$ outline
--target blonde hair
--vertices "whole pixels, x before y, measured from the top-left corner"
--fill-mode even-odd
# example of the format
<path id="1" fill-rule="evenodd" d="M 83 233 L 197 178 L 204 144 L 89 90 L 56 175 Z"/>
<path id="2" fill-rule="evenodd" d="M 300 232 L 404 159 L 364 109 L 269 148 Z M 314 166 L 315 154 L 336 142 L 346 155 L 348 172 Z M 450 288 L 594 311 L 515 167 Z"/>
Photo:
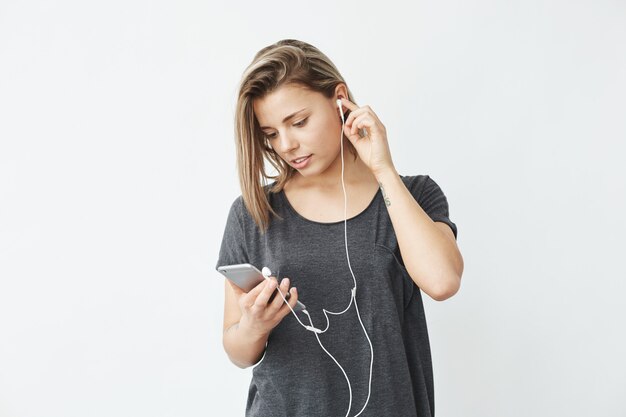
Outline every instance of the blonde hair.
<path id="1" fill-rule="evenodd" d="M 334 96 L 336 86 L 341 83 L 346 84 L 348 100 L 355 101 L 342 76 L 329 58 L 315 47 L 305 42 L 292 39 L 283 39 L 258 51 L 252 62 L 243 73 L 240 83 L 235 115 L 235 135 L 237 168 L 243 201 L 255 222 L 263 234 L 267 230 L 270 220 L 270 213 L 281 218 L 272 208 L 262 182 L 273 178 L 276 182 L 269 192 L 276 193 L 281 191 L 287 182 L 297 171 L 281 158 L 267 143 L 254 112 L 253 105 L 255 99 L 260 99 L 285 85 L 300 86 L 330 98 Z M 270 176 L 265 169 L 266 158 L 279 174 Z M 348 149 L 356 159 L 357 153 L 352 144 L 346 140 Z M 348 109 L 344 114 L 346 118 L 350 114 Z"/>

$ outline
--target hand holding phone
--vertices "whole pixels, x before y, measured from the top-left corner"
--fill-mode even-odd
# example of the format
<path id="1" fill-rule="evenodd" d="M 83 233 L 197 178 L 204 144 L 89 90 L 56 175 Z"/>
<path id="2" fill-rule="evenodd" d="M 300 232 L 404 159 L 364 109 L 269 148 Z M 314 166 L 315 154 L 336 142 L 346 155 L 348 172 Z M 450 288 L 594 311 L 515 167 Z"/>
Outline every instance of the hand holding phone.
<path id="1" fill-rule="evenodd" d="M 228 280 L 247 293 L 254 289 L 259 284 L 269 278 L 265 278 L 261 272 L 251 264 L 245 263 L 246 264 L 227 265 L 218 267 L 218 271 L 228 279 Z M 298 300 L 295 305 L 294 311 L 300 311 L 306 309 L 306 306 Z M 276 296 L 283 299 L 277 294 L 278 290 L 275 290 L 268 300 L 268 304 L 272 302 Z M 289 300 L 291 294 L 287 291 L 283 291 L 285 299 Z"/>

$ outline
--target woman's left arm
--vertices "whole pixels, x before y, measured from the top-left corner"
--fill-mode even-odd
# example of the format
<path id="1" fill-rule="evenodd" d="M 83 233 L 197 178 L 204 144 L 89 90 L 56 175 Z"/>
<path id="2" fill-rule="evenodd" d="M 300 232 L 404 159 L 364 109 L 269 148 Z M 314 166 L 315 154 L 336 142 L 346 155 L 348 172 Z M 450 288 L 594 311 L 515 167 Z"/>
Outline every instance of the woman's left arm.
<path id="1" fill-rule="evenodd" d="M 340 103 L 351 111 L 345 122 L 343 131 L 354 146 L 359 155 L 375 176 L 382 191 L 407 271 L 417 286 L 435 300 L 442 301 L 452 296 L 459 290 L 464 264 L 452 231 L 448 225 L 442 222 L 434 222 L 426 212 L 422 209 L 399 176 L 392 161 L 385 127 L 370 106 L 360 107 L 348 100 L 342 98 Z M 358 133 L 365 129 L 364 136 Z"/>
<path id="2" fill-rule="evenodd" d="M 464 266 L 463 260 L 450 226 L 442 222 L 434 222 L 418 203 L 403 182 L 394 168 L 389 169 L 376 174 L 397 239 L 401 255 L 408 273 L 419 288 L 435 300 L 442 301 L 452 297 L 460 289 L 460 282 Z"/>

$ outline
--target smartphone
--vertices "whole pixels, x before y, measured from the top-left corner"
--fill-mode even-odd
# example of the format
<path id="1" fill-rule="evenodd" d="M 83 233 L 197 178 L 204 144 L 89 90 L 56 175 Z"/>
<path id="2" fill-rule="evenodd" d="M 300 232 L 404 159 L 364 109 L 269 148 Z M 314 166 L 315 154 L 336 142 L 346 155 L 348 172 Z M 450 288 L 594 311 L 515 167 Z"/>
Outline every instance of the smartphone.
<path id="1" fill-rule="evenodd" d="M 258 284 L 266 279 L 256 267 L 247 263 L 241 264 L 219 266 L 217 270 L 230 281 L 246 292 L 248 292 L 258 285 Z M 306 309 L 305 305 L 298 300 L 294 308 L 294 311 L 301 311 Z M 275 296 L 279 296 L 277 288 L 270 298 L 268 302 L 271 302 Z M 288 301 L 290 297 L 290 293 L 286 293 L 285 297 Z"/>

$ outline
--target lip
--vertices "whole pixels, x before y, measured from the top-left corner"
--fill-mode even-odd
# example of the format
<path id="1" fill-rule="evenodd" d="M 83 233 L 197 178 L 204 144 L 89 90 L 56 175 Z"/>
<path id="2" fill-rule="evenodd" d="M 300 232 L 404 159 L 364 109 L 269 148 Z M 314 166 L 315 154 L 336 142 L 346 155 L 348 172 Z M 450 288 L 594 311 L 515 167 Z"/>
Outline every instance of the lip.
<path id="1" fill-rule="evenodd" d="M 296 168 L 299 169 L 303 168 L 308 164 L 311 159 L 312 154 L 311 154 L 307 156 L 306 159 L 299 163 L 293 162 L 298 159 L 300 158 L 296 158 L 291 161 L 292 165 Z"/>
<path id="2" fill-rule="evenodd" d="M 310 156 L 310 154 L 308 155 L 302 155 L 298 157 L 292 159 L 291 162 L 293 162 L 297 160 L 306 156 Z"/>

